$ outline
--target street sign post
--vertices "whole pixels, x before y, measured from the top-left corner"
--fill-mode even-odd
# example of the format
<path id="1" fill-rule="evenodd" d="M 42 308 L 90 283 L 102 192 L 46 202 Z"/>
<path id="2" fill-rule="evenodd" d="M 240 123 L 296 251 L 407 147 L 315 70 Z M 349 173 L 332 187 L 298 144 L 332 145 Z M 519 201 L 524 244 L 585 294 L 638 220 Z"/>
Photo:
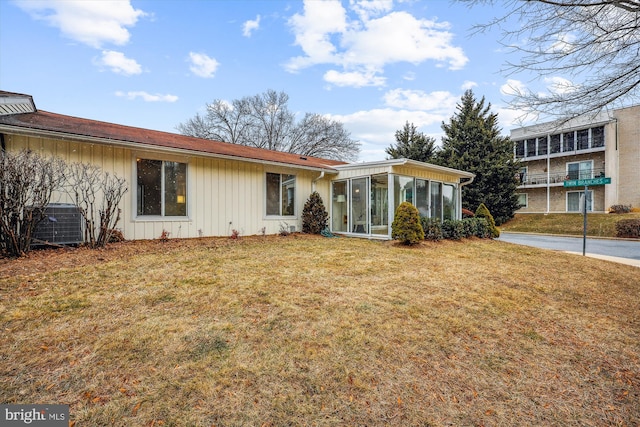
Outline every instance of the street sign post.
<path id="1" fill-rule="evenodd" d="M 581 209 L 584 215 L 583 226 L 583 256 L 587 255 L 586 254 L 586 244 L 587 222 L 587 213 L 588 191 L 588 186 L 596 186 L 610 184 L 612 179 L 609 177 L 596 177 L 598 178 L 581 179 L 565 180 L 563 185 L 565 188 L 578 187 L 584 187 L 584 194 L 581 200 Z"/>

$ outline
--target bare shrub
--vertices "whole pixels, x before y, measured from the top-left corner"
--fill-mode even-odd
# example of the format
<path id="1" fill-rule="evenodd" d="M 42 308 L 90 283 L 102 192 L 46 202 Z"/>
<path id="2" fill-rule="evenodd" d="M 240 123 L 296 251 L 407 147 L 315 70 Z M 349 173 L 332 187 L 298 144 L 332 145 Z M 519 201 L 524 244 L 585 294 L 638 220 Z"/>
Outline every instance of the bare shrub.
<path id="1" fill-rule="evenodd" d="M 102 170 L 98 166 L 82 163 L 72 163 L 67 170 L 67 192 L 79 209 L 83 218 L 85 226 L 84 240 L 91 247 L 104 247 L 109 241 L 120 218 L 119 204 L 124 194 L 128 191 L 125 180 Z"/>
<path id="2" fill-rule="evenodd" d="M 64 180 L 64 162 L 58 157 L 44 157 L 30 150 L 23 150 L 19 152 L 0 152 L 0 253 L 12 257 L 23 256 L 29 251 L 32 240 L 32 234 L 38 224 L 45 216 L 45 209 L 50 202 L 55 191 L 60 189 Z"/>

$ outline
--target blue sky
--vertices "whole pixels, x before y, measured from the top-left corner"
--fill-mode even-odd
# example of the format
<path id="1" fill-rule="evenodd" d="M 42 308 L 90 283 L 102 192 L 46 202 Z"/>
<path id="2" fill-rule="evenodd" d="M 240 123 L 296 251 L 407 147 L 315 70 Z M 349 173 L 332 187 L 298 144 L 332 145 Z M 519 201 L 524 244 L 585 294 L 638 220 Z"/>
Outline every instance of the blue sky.
<path id="1" fill-rule="evenodd" d="M 473 35 L 472 25 L 485 22 L 502 12 L 500 7 L 483 6 L 470 9 L 461 4 L 445 0 L 365 1 L 212 0 L 112 1 L 18 1 L 0 0 L 0 90 L 31 94 L 39 109 L 68 115 L 176 133 L 176 125 L 205 110 L 205 105 L 216 99 L 232 100 L 273 89 L 289 94 L 289 108 L 302 116 L 306 112 L 324 114 L 341 122 L 363 146 L 359 161 L 384 160 L 384 149 L 395 142 L 394 133 L 408 121 L 440 142 L 442 121 L 449 121 L 464 90 L 471 87 L 478 98 L 485 96 L 499 116 L 504 135 L 514 126 L 518 111 L 508 110 L 508 87 L 531 85 L 524 75 L 517 79 L 502 72 L 506 61 L 516 59 L 503 51 L 497 31 Z"/>

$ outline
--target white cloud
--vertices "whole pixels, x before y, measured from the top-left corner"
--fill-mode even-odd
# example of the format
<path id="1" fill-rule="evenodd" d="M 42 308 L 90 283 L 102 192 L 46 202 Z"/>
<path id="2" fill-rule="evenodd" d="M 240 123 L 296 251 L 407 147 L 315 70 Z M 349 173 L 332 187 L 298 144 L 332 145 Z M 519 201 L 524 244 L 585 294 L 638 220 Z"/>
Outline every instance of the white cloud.
<path id="1" fill-rule="evenodd" d="M 144 91 L 132 91 L 126 92 L 118 91 L 114 94 L 119 97 L 124 97 L 130 100 L 134 100 L 138 98 L 142 98 L 146 102 L 175 102 L 178 100 L 178 96 L 168 94 L 164 95 L 158 94 L 153 95 L 148 93 Z"/>
<path id="2" fill-rule="evenodd" d="M 246 21 L 243 25 L 243 36 L 247 37 L 251 37 L 253 31 L 259 29 L 261 17 L 262 16 L 258 15 L 257 16 L 255 20 L 250 20 Z"/>
<path id="3" fill-rule="evenodd" d="M 517 96 L 523 94 L 527 91 L 526 85 L 522 82 L 518 80 L 510 79 L 500 87 L 500 91 L 503 95 L 512 96 Z"/>
<path id="4" fill-rule="evenodd" d="M 561 77 L 547 77 L 549 78 L 544 78 L 544 82 L 547 86 L 548 91 L 553 94 L 564 94 L 571 93 L 579 88 L 569 80 Z"/>
<path id="5" fill-rule="evenodd" d="M 396 89 L 387 92 L 384 96 L 385 104 L 391 107 L 412 110 L 443 112 L 448 114 L 454 111 L 459 97 L 452 94 L 446 91 L 436 91 L 429 93 L 418 90 L 408 90 Z"/>
<path id="6" fill-rule="evenodd" d="M 216 71 L 219 65 L 218 61 L 210 57 L 205 54 L 200 53 L 190 52 L 189 56 L 191 64 L 190 68 L 191 72 L 200 77 L 206 78 L 210 78 L 214 77 Z"/>
<path id="7" fill-rule="evenodd" d="M 573 34 L 567 33 L 562 33 L 557 35 L 556 36 L 556 41 L 553 42 L 549 48 L 550 53 L 568 53 L 573 50 L 576 38 Z"/>
<path id="8" fill-rule="evenodd" d="M 438 66 L 446 66 L 452 70 L 458 70 L 466 65 L 468 59 L 461 48 L 453 44 L 453 35 L 449 30 L 449 23 L 425 19 L 419 19 L 409 13 L 401 11 L 391 12 L 391 1 L 351 1 L 350 6 L 358 17 L 350 20 L 346 10 L 340 2 L 324 2 L 305 0 L 303 13 L 294 15 L 289 19 L 289 24 L 295 36 L 295 44 L 301 48 L 304 54 L 290 59 L 285 66 L 288 71 L 296 72 L 304 68 L 320 64 L 329 64 L 343 67 L 344 73 L 361 73 L 374 71 L 378 74 L 382 74 L 386 65 L 394 63 L 405 62 L 417 64 L 430 60 L 435 61 Z"/>
<path id="9" fill-rule="evenodd" d="M 369 161 L 382 160 L 386 158 L 385 149 L 396 142 L 395 137 L 395 132 L 401 129 L 407 121 L 414 124 L 420 131 L 435 138 L 439 144 L 440 138 L 440 122 L 448 119 L 448 115 L 441 113 L 434 113 L 426 111 L 386 108 L 361 111 L 346 115 L 331 115 L 330 119 L 340 121 L 351 134 L 352 138 L 360 141 L 362 145 L 359 161 Z"/>
<path id="10" fill-rule="evenodd" d="M 33 0 L 29 1 L 19 1 L 14 3 L 29 14 L 32 18 L 44 21 L 60 30 L 64 36 L 95 48 L 100 48 L 105 44 L 125 45 L 129 40 L 131 35 L 126 27 L 133 27 L 140 18 L 146 15 L 142 10 L 134 9 L 129 1 L 106 1 L 62 0 Z"/>
<path id="11" fill-rule="evenodd" d="M 393 6 L 393 0 L 350 0 L 351 7 L 358 15 L 363 21 L 369 20 L 371 16 L 378 16 L 383 13 L 391 11 Z"/>
<path id="12" fill-rule="evenodd" d="M 464 90 L 472 89 L 473 87 L 477 87 L 478 85 L 476 82 L 467 80 L 462 84 L 461 89 Z"/>
<path id="13" fill-rule="evenodd" d="M 375 75 L 375 72 L 360 72 L 356 71 L 352 72 L 341 72 L 334 70 L 327 71 L 324 76 L 324 80 L 334 85 L 339 86 L 361 87 L 368 86 L 383 86 L 385 83 L 385 78 Z"/>
<path id="14" fill-rule="evenodd" d="M 96 61 L 98 65 L 108 67 L 112 72 L 129 76 L 142 73 L 142 68 L 134 59 L 126 58 L 123 53 L 115 51 L 103 51 L 100 60 Z"/>

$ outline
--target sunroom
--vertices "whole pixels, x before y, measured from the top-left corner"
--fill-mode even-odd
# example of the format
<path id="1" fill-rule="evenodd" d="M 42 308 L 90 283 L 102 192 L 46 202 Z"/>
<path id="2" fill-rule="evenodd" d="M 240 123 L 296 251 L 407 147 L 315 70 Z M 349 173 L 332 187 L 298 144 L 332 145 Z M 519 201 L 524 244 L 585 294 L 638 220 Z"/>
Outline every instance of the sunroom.
<path id="1" fill-rule="evenodd" d="M 474 174 L 454 169 L 406 159 L 395 159 L 383 161 L 335 166 L 339 173 L 331 182 L 330 225 L 332 232 L 347 235 L 386 239 L 391 238 L 391 228 L 396 208 L 403 202 L 407 201 L 415 205 L 421 216 L 443 220 L 450 219 L 460 219 L 462 215 L 461 204 L 461 187 L 473 181 Z"/>

